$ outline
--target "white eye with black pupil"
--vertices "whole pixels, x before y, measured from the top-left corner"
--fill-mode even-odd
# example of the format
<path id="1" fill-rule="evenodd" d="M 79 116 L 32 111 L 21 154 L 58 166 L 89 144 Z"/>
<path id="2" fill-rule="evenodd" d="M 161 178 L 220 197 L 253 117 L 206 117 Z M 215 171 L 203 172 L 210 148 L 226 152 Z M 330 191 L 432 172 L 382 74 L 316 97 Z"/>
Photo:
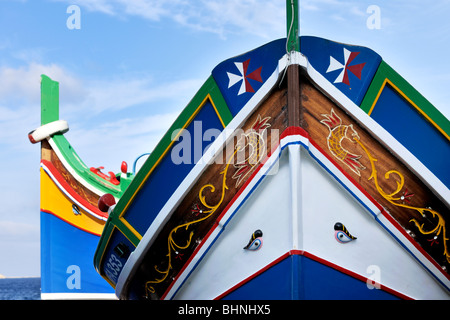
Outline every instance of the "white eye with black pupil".
<path id="1" fill-rule="evenodd" d="M 254 240 L 253 241 L 247 249 L 248 250 L 257 250 L 261 248 L 262 244 L 262 239 L 260 238 L 258 238 Z"/>
<path id="2" fill-rule="evenodd" d="M 335 235 L 336 240 L 342 243 L 346 243 L 352 241 L 353 239 L 351 238 L 342 231 L 337 231 L 336 230 Z"/>

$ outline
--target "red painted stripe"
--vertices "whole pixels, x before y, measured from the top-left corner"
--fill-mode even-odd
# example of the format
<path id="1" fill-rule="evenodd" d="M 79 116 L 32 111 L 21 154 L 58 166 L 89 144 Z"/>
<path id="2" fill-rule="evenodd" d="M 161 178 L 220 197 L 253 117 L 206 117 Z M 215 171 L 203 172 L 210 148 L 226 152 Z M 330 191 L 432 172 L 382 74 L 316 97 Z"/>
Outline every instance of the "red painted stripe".
<path id="1" fill-rule="evenodd" d="M 397 229 L 430 261 L 440 270 L 440 266 L 422 249 L 384 209 L 362 186 L 337 164 L 337 162 L 320 147 L 309 135 L 307 131 L 300 127 L 291 126 L 285 129 L 281 135 L 278 143 L 258 166 L 236 194 L 218 217 L 213 226 L 208 232 L 201 243 L 199 244 L 178 274 L 161 297 L 161 300 L 165 298 L 179 277 L 186 269 L 200 250 L 204 244 L 219 225 L 220 221 L 230 208 L 240 196 L 251 182 L 262 167 L 279 146 L 282 139 L 289 136 L 298 135 L 308 139 L 311 145 L 315 148 L 330 161 L 332 165 L 342 173 L 369 201 L 373 203 L 390 222 Z M 239 286 L 250 280 L 285 258 L 284 255 L 279 258 L 248 279 L 242 280 Z M 334 265 L 337 270 L 350 275 L 358 279 L 363 277 L 341 267 Z M 383 286 L 385 291 L 389 292 L 403 299 L 412 299 L 394 290 L 387 287 Z M 304 255 L 304 252 L 300 250 L 293 250 L 288 253 L 295 254 Z M 306 253 L 311 258 L 316 256 Z M 448 279 L 450 277 L 441 271 Z M 322 264 L 326 264 L 324 259 Z M 226 296 L 224 292 L 221 296 Z M 332 268 L 333 264 L 329 263 Z"/>
<path id="2" fill-rule="evenodd" d="M 72 197 L 83 206 L 91 211 L 97 215 L 101 217 L 108 218 L 108 214 L 101 211 L 90 203 L 85 199 L 78 194 L 67 182 L 63 177 L 60 172 L 56 169 L 52 163 L 46 160 L 41 160 L 41 163 L 48 169 L 64 190 L 68 194 Z"/>
<path id="3" fill-rule="evenodd" d="M 190 257 L 183 266 L 180 271 L 161 297 L 161 300 L 165 299 L 165 298 L 179 277 L 185 270 L 189 265 L 193 259 L 201 249 L 206 241 L 217 228 L 219 226 L 219 222 L 228 211 L 230 207 L 231 207 L 244 191 L 255 176 L 270 157 L 277 149 L 280 143 L 280 140 L 277 145 L 273 147 L 269 155 L 264 158 L 255 170 L 250 176 L 231 200 L 222 212 L 218 217 L 213 225 L 205 236 L 202 241 L 196 248 Z M 298 128 L 302 130 L 304 129 Z"/>
<path id="4" fill-rule="evenodd" d="M 302 253 L 294 253 L 297 254 L 302 255 L 315 261 L 332 268 L 340 272 L 348 275 L 363 282 L 367 283 L 368 278 L 333 263 L 324 259 L 314 255 L 306 251 L 302 251 Z M 375 287 L 387 292 L 400 298 L 406 300 L 412 300 L 414 299 L 397 291 L 389 287 L 383 285 L 372 280 L 369 281 L 374 284 Z"/>
<path id="5" fill-rule="evenodd" d="M 280 137 L 280 140 L 288 136 L 297 135 L 299 135 L 304 137 L 308 139 L 310 139 L 308 132 L 304 129 L 303 128 L 294 126 L 289 126 L 291 127 L 287 127 L 283 132 Z"/>
<path id="6" fill-rule="evenodd" d="M 448 279 L 450 280 L 450 275 L 444 272 L 439 264 L 418 244 L 405 230 L 376 200 L 352 177 L 338 165 L 336 161 L 321 148 L 313 139 L 309 138 L 310 143 L 322 154 L 332 163 L 334 167 L 340 171 L 350 182 L 364 194 L 367 199 L 371 202 L 379 209 L 381 213 L 410 243 L 429 261 Z"/>
<path id="7" fill-rule="evenodd" d="M 291 253 L 287 252 L 264 267 L 253 274 L 247 278 L 241 281 L 215 298 L 212 300 L 218 300 L 222 299 L 229 294 L 245 284 L 246 283 L 255 278 L 269 269 L 273 266 L 277 264 L 285 259 L 291 255 Z"/>
<path id="8" fill-rule="evenodd" d="M 50 214 L 61 220 L 70 225 L 80 230 L 96 236 L 101 236 L 101 234 L 96 233 L 86 229 L 82 228 L 79 226 L 68 221 L 57 214 L 49 210 L 43 209 L 41 207 L 40 211 L 44 213 Z"/>
<path id="9" fill-rule="evenodd" d="M 328 261 L 312 254 L 306 251 L 300 250 L 292 250 L 284 254 L 250 276 L 243 280 L 238 283 L 215 298 L 213 300 L 218 300 L 222 299 L 229 294 L 253 279 L 265 272 L 272 267 L 279 263 L 285 259 L 290 256 L 295 255 L 303 256 L 322 264 L 332 268 L 340 272 L 350 276 L 363 282 L 367 282 L 369 279 L 358 274 Z M 377 283 L 373 285 L 382 290 L 398 297 L 405 300 L 413 300 L 412 298 L 397 291 L 386 286 Z M 374 282 L 370 279 L 371 283 Z"/>

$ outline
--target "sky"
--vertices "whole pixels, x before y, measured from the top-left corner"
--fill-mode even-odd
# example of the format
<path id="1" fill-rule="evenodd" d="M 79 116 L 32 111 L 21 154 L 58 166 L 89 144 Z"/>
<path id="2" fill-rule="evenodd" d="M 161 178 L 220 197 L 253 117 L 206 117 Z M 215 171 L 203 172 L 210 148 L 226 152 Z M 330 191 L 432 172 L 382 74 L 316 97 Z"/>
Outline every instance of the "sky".
<path id="1" fill-rule="evenodd" d="M 122 160 L 128 161 L 129 169 L 137 156 L 152 150 L 164 133 L 207 78 L 215 66 L 224 60 L 286 36 L 285 0 L 0 0 L 0 203 L 0 274 L 7 276 L 40 276 L 39 215 L 39 175 L 40 147 L 28 142 L 27 133 L 40 126 L 40 75 L 44 73 L 60 83 L 60 118 L 68 121 L 71 130 L 65 136 L 88 166 L 104 166 L 106 171 L 119 172 Z M 448 58 L 450 50 L 450 2 L 446 0 L 422 1 L 415 0 L 300 0 L 300 34 L 317 36 L 344 43 L 366 46 L 374 50 L 445 115 L 450 119 L 450 64 Z M 380 24 L 375 28 L 369 28 L 367 22 L 373 13 L 371 6 L 379 9 Z M 79 9 L 79 25 L 73 28 L 73 4 Z"/>

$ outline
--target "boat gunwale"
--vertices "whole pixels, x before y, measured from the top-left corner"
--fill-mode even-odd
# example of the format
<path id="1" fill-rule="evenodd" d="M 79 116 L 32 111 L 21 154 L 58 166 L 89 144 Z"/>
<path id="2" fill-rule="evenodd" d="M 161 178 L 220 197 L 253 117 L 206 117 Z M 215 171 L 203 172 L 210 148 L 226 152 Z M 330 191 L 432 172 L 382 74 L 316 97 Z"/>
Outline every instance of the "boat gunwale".
<path id="1" fill-rule="evenodd" d="M 288 62 L 288 55 L 283 56 L 279 61 L 278 66 L 273 75 L 277 72 L 276 82 L 275 80 L 272 85 L 260 89 L 257 93 L 260 99 L 256 100 L 252 98 L 253 106 L 249 102 L 230 123 L 235 129 L 244 122 L 257 107 L 265 96 L 276 86 L 284 70 L 290 63 L 299 64 L 311 81 L 325 96 L 338 105 L 345 111 L 349 113 L 354 119 L 388 150 L 394 154 L 403 163 L 442 200 L 450 199 L 450 192 L 436 176 L 418 160 L 413 154 L 397 141 L 394 137 L 371 118 L 358 106 L 329 82 L 309 64 L 307 57 L 300 53 L 295 53 L 290 56 L 290 62 Z M 123 268 L 116 286 L 116 294 L 123 298 L 124 294 L 122 292 L 129 283 L 128 279 L 135 271 L 142 255 L 158 235 L 157 229 L 150 228 L 156 222 L 167 221 L 168 217 L 172 214 L 176 204 L 182 200 L 178 199 L 175 201 L 168 201 L 173 205 L 170 210 L 163 208 L 158 215 L 166 211 L 164 218 L 154 220 L 131 256 L 136 261 L 132 262 L 129 259 Z M 201 161 L 203 168 L 191 171 L 180 186 L 185 188 L 187 180 L 191 186 L 197 179 L 199 175 L 204 169 L 209 161 Z M 409 235 L 403 234 L 408 240 L 412 244 L 416 247 L 419 246 Z M 449 279 L 449 275 L 439 268 L 440 273 Z M 449 208 L 450 206 L 449 201 L 443 201 Z M 426 258 L 429 260 L 435 265 L 435 261 L 431 258 Z M 449 291 L 450 285 L 444 285 Z M 227 139 L 221 139 L 220 141 L 227 141 Z M 145 242 L 148 242 L 142 250 Z M 388 221 L 393 219 L 387 217 Z M 216 150 L 218 148 L 210 148 Z"/>

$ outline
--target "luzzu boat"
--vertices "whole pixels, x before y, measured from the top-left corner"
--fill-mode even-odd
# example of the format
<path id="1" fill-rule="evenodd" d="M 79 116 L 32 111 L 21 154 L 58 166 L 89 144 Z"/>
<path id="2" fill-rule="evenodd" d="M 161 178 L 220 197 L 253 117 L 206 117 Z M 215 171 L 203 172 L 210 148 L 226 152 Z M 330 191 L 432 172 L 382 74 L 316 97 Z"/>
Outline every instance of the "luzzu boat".
<path id="1" fill-rule="evenodd" d="M 119 299 L 450 299 L 450 248 L 448 227 L 450 216 L 450 171 L 448 164 L 450 153 L 450 122 L 375 52 L 365 47 L 343 44 L 316 37 L 298 35 L 297 1 L 287 1 L 288 36 L 227 60 L 218 65 L 156 147 L 110 214 L 95 253 L 95 269 L 114 289 Z"/>
<path id="2" fill-rule="evenodd" d="M 108 215 L 106 203 L 110 205 L 119 199 L 134 176 L 127 172 L 127 164 L 122 162 L 121 173 L 117 176 L 111 172 L 107 175 L 102 172 L 101 168 L 87 167 L 79 157 L 64 135 L 69 129 L 67 122 L 59 119 L 59 83 L 42 74 L 41 79 L 41 126 L 27 135 L 32 143 L 41 143 L 40 189 L 41 259 L 41 299 L 115 299 L 114 291 L 97 273 L 92 263 L 93 256 Z M 99 208 L 99 201 L 104 194 L 108 195 L 103 198 Z"/>

